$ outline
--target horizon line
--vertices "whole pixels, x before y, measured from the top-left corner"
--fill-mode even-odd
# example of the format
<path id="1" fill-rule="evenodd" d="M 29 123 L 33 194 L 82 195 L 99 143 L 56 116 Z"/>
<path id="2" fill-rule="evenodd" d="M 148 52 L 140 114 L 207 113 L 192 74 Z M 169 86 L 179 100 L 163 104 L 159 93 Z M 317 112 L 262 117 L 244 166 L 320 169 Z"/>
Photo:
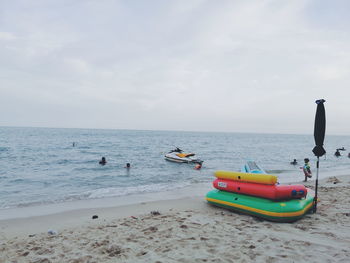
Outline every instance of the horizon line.
<path id="1" fill-rule="evenodd" d="M 66 129 L 99 130 L 111 130 L 132 131 L 144 131 L 165 132 L 188 132 L 209 133 L 226 133 L 247 134 L 265 134 L 292 135 L 313 135 L 313 133 L 307 134 L 309 133 L 289 133 L 267 132 L 261 132 L 239 131 L 209 131 L 187 130 L 170 130 L 166 129 L 162 130 L 153 129 L 155 130 L 149 129 L 143 129 L 121 128 L 95 128 L 67 127 L 59 127 L 37 126 L 14 126 L 0 125 L 0 128 L 32 128 L 53 129 Z M 334 136 L 348 136 L 350 135 L 340 134 L 329 134 L 327 135 Z"/>

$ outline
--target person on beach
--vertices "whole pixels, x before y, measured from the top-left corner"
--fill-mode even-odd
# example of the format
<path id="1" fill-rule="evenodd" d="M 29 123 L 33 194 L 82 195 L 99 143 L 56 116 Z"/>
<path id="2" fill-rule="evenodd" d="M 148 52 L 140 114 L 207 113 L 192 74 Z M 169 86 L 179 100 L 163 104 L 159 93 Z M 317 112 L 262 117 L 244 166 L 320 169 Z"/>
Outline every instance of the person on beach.
<path id="1" fill-rule="evenodd" d="M 129 164 L 128 162 L 124 168 L 129 169 L 131 168 L 130 162 Z"/>
<path id="2" fill-rule="evenodd" d="M 305 175 L 305 179 L 304 182 L 307 182 L 307 178 L 311 178 L 312 176 L 311 167 L 310 169 L 309 160 L 310 159 L 306 158 L 304 160 L 304 166 L 299 168 L 303 169 L 304 175 Z"/>
<path id="3" fill-rule="evenodd" d="M 291 162 L 289 163 L 293 165 L 299 164 L 298 163 L 296 159 L 295 159 Z"/>
<path id="4" fill-rule="evenodd" d="M 99 162 L 100 165 L 105 165 L 107 162 L 105 157 L 102 157 L 102 158 Z"/>

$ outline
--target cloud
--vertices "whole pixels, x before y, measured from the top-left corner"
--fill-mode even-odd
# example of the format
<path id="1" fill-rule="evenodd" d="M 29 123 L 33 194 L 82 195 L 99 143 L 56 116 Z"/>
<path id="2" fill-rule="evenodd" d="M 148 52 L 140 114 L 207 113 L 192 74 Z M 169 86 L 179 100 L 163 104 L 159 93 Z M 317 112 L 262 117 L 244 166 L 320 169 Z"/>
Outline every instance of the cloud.
<path id="1" fill-rule="evenodd" d="M 0 32 L 0 42 L 1 40 L 8 41 L 15 40 L 17 38 L 13 33 L 7 32 Z"/>
<path id="2" fill-rule="evenodd" d="M 66 67 L 67 65 L 68 69 L 68 70 L 72 70 L 79 74 L 87 74 L 92 71 L 91 70 L 90 66 L 88 64 L 85 60 L 77 58 L 65 58 L 64 61 Z"/>
<path id="3" fill-rule="evenodd" d="M 340 66 L 334 65 L 328 65 L 324 66 L 321 66 L 317 71 L 316 77 L 320 78 L 319 79 L 328 81 L 341 79 L 346 78 L 344 79 L 348 78 L 348 77 L 350 73 L 350 68 L 348 67 L 345 68 Z"/>
<path id="4" fill-rule="evenodd" d="M 321 1 L 220 1 L 220 5 L 212 1 L 172 1 L 166 2 L 153 0 L 137 4 L 129 1 L 41 1 L 34 3 L 14 1 L 2 4 L 2 27 L 0 35 L 0 74 L 3 84 L 0 88 L 4 95 L 0 100 L 0 110 L 10 118 L 0 120 L 0 125 L 23 125 L 23 119 L 28 123 L 37 123 L 37 108 L 45 108 L 52 114 L 39 118 L 43 126 L 55 126 L 57 122 L 63 127 L 161 129 L 278 132 L 309 133 L 312 128 L 315 99 L 323 97 L 332 100 L 332 112 L 344 111 L 341 98 L 349 95 L 347 88 L 349 81 L 350 41 L 346 27 L 338 26 L 342 23 L 348 25 L 349 19 L 342 10 L 346 2 L 332 4 L 332 12 L 339 11 L 341 15 L 334 23 L 324 24 L 321 19 L 331 19 L 328 3 Z M 12 115 L 18 99 L 26 101 L 25 118 Z M 350 127 L 346 125 L 335 125 L 330 130 L 335 133 L 350 133 Z M 75 113 L 67 121 L 67 111 Z"/>

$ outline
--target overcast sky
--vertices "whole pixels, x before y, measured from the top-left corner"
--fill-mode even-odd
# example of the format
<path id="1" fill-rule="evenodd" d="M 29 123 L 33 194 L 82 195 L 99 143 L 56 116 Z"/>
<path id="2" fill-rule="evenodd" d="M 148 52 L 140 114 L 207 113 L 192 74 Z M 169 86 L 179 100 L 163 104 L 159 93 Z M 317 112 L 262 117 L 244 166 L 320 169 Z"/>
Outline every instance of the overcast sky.
<path id="1" fill-rule="evenodd" d="M 282 133 L 312 133 L 316 108 L 315 99 L 324 98 L 327 117 L 327 134 L 350 134 L 350 1 L 305 0 L 301 1 L 257 1 L 154 0 L 112 0 L 0 0 L 0 126 L 17 126 L 170 130 Z"/>

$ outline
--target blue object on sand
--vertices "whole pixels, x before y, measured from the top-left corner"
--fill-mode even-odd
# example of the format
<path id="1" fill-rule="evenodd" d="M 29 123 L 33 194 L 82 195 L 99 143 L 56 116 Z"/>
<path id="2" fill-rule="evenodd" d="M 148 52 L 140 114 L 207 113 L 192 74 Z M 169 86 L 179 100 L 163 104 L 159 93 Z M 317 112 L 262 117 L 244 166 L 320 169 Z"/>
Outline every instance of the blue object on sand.
<path id="1" fill-rule="evenodd" d="M 266 172 L 253 161 L 247 161 L 247 163 L 241 168 L 241 172 L 246 173 L 251 173 L 266 174 Z"/>

